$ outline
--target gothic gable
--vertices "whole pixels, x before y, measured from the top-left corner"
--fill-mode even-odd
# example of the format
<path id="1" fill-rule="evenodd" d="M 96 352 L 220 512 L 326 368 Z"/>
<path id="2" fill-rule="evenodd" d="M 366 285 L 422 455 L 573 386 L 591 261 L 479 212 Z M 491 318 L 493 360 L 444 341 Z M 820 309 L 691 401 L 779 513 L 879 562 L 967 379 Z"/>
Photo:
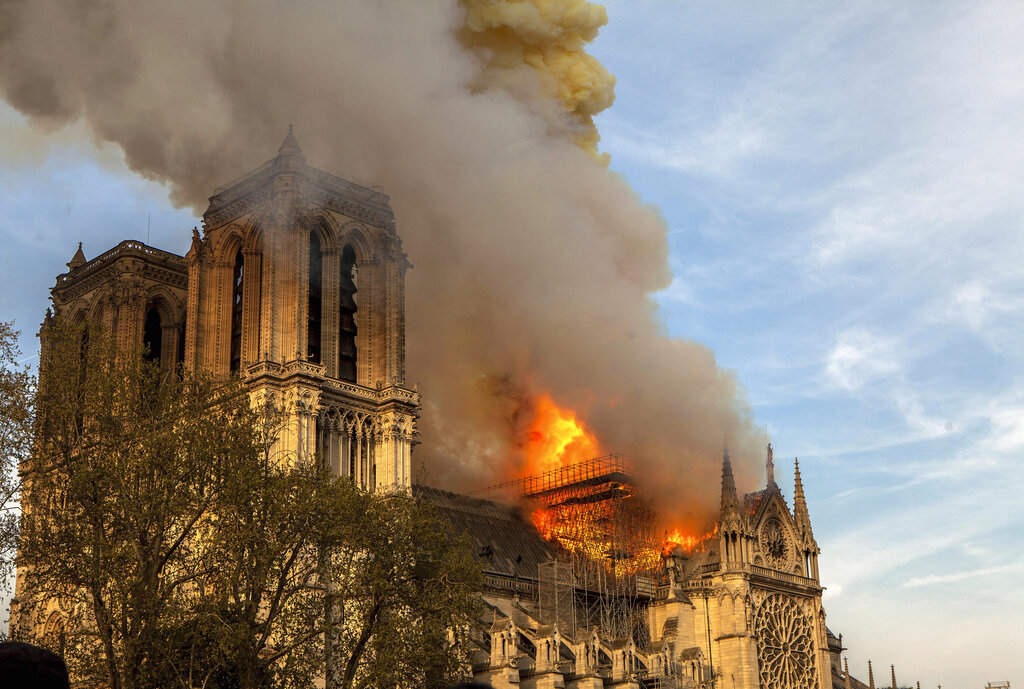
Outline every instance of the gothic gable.
<path id="1" fill-rule="evenodd" d="M 756 503 L 751 519 L 751 532 L 755 544 L 753 564 L 775 570 L 805 575 L 804 567 L 802 563 L 800 541 L 795 521 L 777 486 L 773 485 L 763 491 Z"/>

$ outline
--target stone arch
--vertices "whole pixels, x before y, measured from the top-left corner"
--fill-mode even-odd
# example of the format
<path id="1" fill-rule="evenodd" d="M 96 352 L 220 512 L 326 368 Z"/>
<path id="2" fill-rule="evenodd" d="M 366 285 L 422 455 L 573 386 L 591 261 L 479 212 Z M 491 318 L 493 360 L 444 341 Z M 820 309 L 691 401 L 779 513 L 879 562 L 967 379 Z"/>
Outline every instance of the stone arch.
<path id="1" fill-rule="evenodd" d="M 337 246 L 342 248 L 347 245 L 352 245 L 358 263 L 371 261 L 374 255 L 372 239 L 372 233 L 369 227 L 357 221 L 351 221 L 346 223 L 339 228 Z"/>
<path id="2" fill-rule="evenodd" d="M 44 635 L 55 634 L 60 633 L 64 631 L 66 622 L 65 617 L 59 610 L 52 610 L 47 617 L 42 630 Z"/>
<path id="3" fill-rule="evenodd" d="M 559 658 L 565 658 L 575 662 L 576 660 L 576 655 L 572 648 L 559 636 L 558 639 L 558 654 Z"/>
<path id="4" fill-rule="evenodd" d="M 98 315 L 97 302 L 88 301 L 78 305 L 72 310 L 71 315 L 66 322 L 74 326 L 82 326 L 93 323 Z"/>
<path id="5" fill-rule="evenodd" d="M 162 284 L 149 290 L 146 295 L 145 304 L 145 312 L 152 308 L 156 308 L 160 314 L 161 318 L 166 325 L 180 325 L 184 318 L 184 309 L 180 299 Z"/>
<path id="6" fill-rule="evenodd" d="M 113 327 L 113 320 L 117 312 L 117 292 L 115 287 L 108 285 L 105 289 L 100 290 L 98 294 L 92 297 L 90 302 L 88 320 L 91 326 L 101 326 L 105 329 Z"/>
<path id="7" fill-rule="evenodd" d="M 262 254 L 263 250 L 263 234 L 262 230 L 257 222 L 254 220 L 247 223 L 241 233 L 241 238 L 243 251 L 249 250 Z"/>
<path id="8" fill-rule="evenodd" d="M 343 245 L 340 240 L 343 233 L 338 224 L 329 212 L 324 211 L 305 217 L 300 225 L 307 231 L 316 233 L 321 243 L 321 250 L 326 254 L 331 254 L 338 251 Z"/>
<path id="9" fill-rule="evenodd" d="M 239 250 L 243 250 L 246 246 L 245 240 L 246 232 L 246 228 L 233 224 L 223 229 L 218 235 L 212 253 L 215 264 L 224 265 L 233 265 L 236 255 Z"/>

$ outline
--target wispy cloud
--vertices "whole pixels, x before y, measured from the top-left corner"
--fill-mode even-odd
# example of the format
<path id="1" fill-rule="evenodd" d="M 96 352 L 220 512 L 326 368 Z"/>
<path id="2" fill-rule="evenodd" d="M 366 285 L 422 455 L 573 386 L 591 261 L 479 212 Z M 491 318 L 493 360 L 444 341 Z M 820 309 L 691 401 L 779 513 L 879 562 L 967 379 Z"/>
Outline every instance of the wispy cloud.
<path id="1" fill-rule="evenodd" d="M 930 575 L 912 578 L 903 583 L 904 588 L 911 588 L 958 582 L 969 579 L 1024 570 L 1024 561 L 993 567 L 981 568 L 944 575 Z"/>
<path id="2" fill-rule="evenodd" d="M 827 379 L 837 386 L 848 391 L 854 391 L 875 380 L 894 376 L 902 370 L 895 342 L 890 338 L 883 337 L 858 328 L 844 331 L 838 334 L 835 345 L 826 357 L 825 374 Z"/>

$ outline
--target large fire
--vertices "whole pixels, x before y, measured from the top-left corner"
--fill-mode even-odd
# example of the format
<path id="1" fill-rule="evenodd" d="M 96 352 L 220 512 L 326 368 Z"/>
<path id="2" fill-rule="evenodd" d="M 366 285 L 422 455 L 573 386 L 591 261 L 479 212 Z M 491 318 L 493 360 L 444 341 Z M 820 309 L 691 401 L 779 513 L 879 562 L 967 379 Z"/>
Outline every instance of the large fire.
<path id="1" fill-rule="evenodd" d="M 545 538 L 556 543 L 564 550 L 594 562 L 602 562 L 615 572 L 626 574 L 649 573 L 656 570 L 662 558 L 680 548 L 688 554 L 717 533 L 717 526 L 707 533 L 697 534 L 693 529 L 665 527 L 644 505 L 634 486 L 629 483 L 613 480 L 600 486 L 580 489 L 581 493 L 561 503 L 538 508 L 530 514 L 534 525 Z M 574 464 L 602 457 L 601 447 L 595 435 L 574 411 L 559 406 L 545 393 L 537 398 L 534 405 L 535 413 L 525 440 L 525 461 L 521 469 L 524 476 L 551 476 L 560 470 L 571 472 Z M 658 537 L 659 532 L 665 535 L 663 542 Z"/>
<path id="2" fill-rule="evenodd" d="M 573 411 L 559 407 L 546 393 L 535 400 L 535 417 L 529 428 L 526 443 L 526 463 L 523 472 L 528 475 L 535 475 L 566 466 L 574 462 L 602 455 L 596 436 L 586 428 Z"/>
<path id="3" fill-rule="evenodd" d="M 699 546 L 717 535 L 718 531 L 717 522 L 709 531 L 701 535 L 694 535 L 690 533 L 685 534 L 676 529 L 670 533 L 666 533 L 665 539 L 662 548 L 662 552 L 665 557 L 669 555 L 678 548 L 681 549 L 688 554 L 693 552 Z"/>

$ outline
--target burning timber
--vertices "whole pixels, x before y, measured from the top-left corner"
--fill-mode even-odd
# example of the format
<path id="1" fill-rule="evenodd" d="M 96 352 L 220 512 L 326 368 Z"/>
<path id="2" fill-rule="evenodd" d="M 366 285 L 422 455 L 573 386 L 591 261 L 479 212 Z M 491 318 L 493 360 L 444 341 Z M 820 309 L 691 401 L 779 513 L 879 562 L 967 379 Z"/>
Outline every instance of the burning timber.
<path id="1" fill-rule="evenodd" d="M 656 538 L 655 515 L 637 494 L 630 465 L 621 455 L 613 454 L 579 462 L 546 472 L 493 486 L 480 492 L 487 494 L 503 493 L 524 501 L 531 509 L 531 519 L 540 534 L 555 546 L 557 557 L 540 567 L 538 574 L 538 599 L 540 616 L 558 622 L 560 628 L 573 633 L 578 629 L 597 628 L 610 637 L 627 637 L 643 646 L 650 640 L 646 620 L 646 607 L 655 594 L 655 578 L 660 565 L 660 544 Z"/>

